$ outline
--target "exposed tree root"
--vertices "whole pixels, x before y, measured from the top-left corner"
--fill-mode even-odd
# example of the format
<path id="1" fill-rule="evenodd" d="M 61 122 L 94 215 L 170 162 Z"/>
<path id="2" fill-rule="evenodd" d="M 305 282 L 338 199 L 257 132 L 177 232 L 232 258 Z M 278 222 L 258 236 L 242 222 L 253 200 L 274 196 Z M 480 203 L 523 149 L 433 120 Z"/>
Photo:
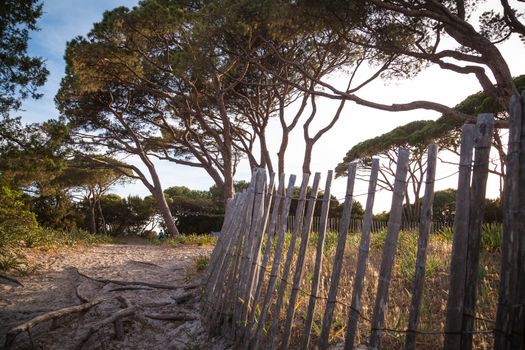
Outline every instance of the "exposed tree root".
<path id="1" fill-rule="evenodd" d="M 9 330 L 6 334 L 4 349 L 8 350 L 12 347 L 18 335 L 24 332 L 28 334 L 30 345 L 34 349 L 40 345 L 35 340 L 34 327 L 47 321 L 53 321 L 51 329 L 55 327 L 61 317 L 69 315 L 88 311 L 93 307 L 103 302 L 118 300 L 121 309 L 112 313 L 107 317 L 94 322 L 78 321 L 84 327 L 77 329 L 76 335 L 72 340 L 72 349 L 81 349 L 89 347 L 93 336 L 104 327 L 113 325 L 116 340 L 124 340 L 125 336 L 123 319 L 132 316 L 140 320 L 148 319 L 172 322 L 185 322 L 199 320 L 198 316 L 184 312 L 165 313 L 143 314 L 143 306 L 133 305 L 125 298 L 121 296 L 107 297 L 99 296 L 92 300 L 81 293 L 81 283 L 75 287 L 75 294 L 82 304 L 51 311 L 47 310 L 42 314 Z M 71 267 L 76 273 L 78 283 L 81 277 L 93 282 L 104 284 L 112 283 L 116 285 L 113 289 L 103 290 L 103 293 L 125 291 L 148 290 L 162 289 L 167 290 L 182 290 L 186 292 L 170 298 L 174 301 L 149 305 L 154 307 L 181 304 L 196 298 L 195 291 L 187 292 L 201 287 L 202 283 L 187 285 L 171 285 L 133 281 L 123 281 L 98 278 L 94 278 L 82 273 L 76 267 Z M 5 280 L 22 287 L 21 283 L 10 277 L 0 275 L 0 281 Z M 147 265 L 159 266 L 151 263 L 143 263 Z"/>
<path id="2" fill-rule="evenodd" d="M 79 305 L 71 306 L 57 310 L 46 313 L 38 316 L 22 324 L 13 328 L 7 332 L 4 347 L 4 349 L 9 349 L 12 345 L 17 335 L 25 331 L 29 334 L 32 343 L 31 329 L 38 324 L 49 320 L 53 320 L 69 314 L 81 312 L 87 310 L 107 299 L 96 299 Z"/>
<path id="3" fill-rule="evenodd" d="M 129 260 L 129 262 L 142 265 L 151 266 L 153 267 L 162 268 L 162 267 L 156 264 L 149 262 L 140 261 L 136 260 Z"/>
<path id="4" fill-rule="evenodd" d="M 135 287 L 131 286 L 127 287 L 123 286 L 125 287 L 121 287 L 113 288 L 109 290 L 106 291 L 108 292 L 125 291 L 136 290 L 153 290 L 153 288 L 152 287 L 140 286 Z"/>
<path id="5" fill-rule="evenodd" d="M 90 302 L 89 301 L 89 299 L 85 298 L 87 297 L 82 296 L 79 290 L 80 284 L 75 288 L 75 293 L 78 299 L 82 301 L 84 303 Z"/>
<path id="6" fill-rule="evenodd" d="M 156 320 L 167 321 L 181 321 L 179 322 L 193 321 L 198 320 L 198 318 L 193 316 L 185 315 L 176 315 L 156 314 L 145 314 L 144 317 Z"/>
<path id="7" fill-rule="evenodd" d="M 191 298 L 195 296 L 193 293 L 186 293 L 176 297 L 170 297 L 176 302 L 174 303 L 180 304 L 184 303 L 191 299 Z"/>
<path id="8" fill-rule="evenodd" d="M 181 285 L 177 286 L 160 284 L 150 283 L 138 281 L 121 281 L 117 280 L 105 279 L 94 278 L 86 275 L 82 273 L 76 269 L 78 274 L 83 277 L 97 282 L 104 283 L 111 283 L 123 286 L 142 286 L 159 289 L 175 290 L 180 289 L 193 289 L 197 288 L 201 286 L 201 284 L 193 285 Z"/>
<path id="9" fill-rule="evenodd" d="M 8 276 L 3 274 L 0 274 L 0 283 L 11 285 L 18 287 L 23 287 L 23 284 L 14 278 Z"/>
<path id="10" fill-rule="evenodd" d="M 76 343 L 74 349 L 82 349 L 91 336 L 103 327 L 109 324 L 114 323 L 115 331 L 117 339 L 122 339 L 124 334 L 123 331 L 123 326 L 121 320 L 123 318 L 135 314 L 137 307 L 132 305 L 125 299 L 121 297 L 118 297 L 119 300 L 124 300 L 124 304 L 128 306 L 123 309 L 118 311 L 112 315 L 104 319 L 93 324 L 85 331 L 81 334 Z"/>

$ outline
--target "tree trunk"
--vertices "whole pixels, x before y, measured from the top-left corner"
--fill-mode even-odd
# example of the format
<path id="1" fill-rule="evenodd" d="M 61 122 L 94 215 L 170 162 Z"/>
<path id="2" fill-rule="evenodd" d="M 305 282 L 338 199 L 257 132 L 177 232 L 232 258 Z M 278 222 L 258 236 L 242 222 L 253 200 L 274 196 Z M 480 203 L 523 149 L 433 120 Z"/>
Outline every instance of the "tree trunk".
<path id="1" fill-rule="evenodd" d="M 90 212 L 90 233 L 92 234 L 96 234 L 97 232 L 96 218 L 95 207 L 94 199 L 88 199 L 89 206 Z"/>
<path id="2" fill-rule="evenodd" d="M 99 199 L 96 201 L 98 210 L 99 216 L 101 223 L 102 232 L 103 234 L 107 234 L 106 224 L 105 220 L 101 206 L 100 199 Z"/>
<path id="3" fill-rule="evenodd" d="M 273 166 L 267 144 L 266 137 L 264 133 L 259 134 L 260 141 L 261 153 L 261 167 L 264 163 L 264 165 L 268 170 L 269 175 L 274 173 L 274 171 Z"/>
<path id="4" fill-rule="evenodd" d="M 162 188 L 155 187 L 152 192 L 157 204 L 159 210 L 164 220 L 166 227 L 168 235 L 171 236 L 179 235 L 180 234 L 175 224 L 175 222 L 168 205 L 165 198 Z"/>
<path id="5" fill-rule="evenodd" d="M 311 174 L 311 170 L 310 168 L 312 156 L 313 148 L 315 141 L 312 139 L 308 139 L 304 141 L 306 142 L 306 144 L 305 148 L 305 152 L 303 160 L 303 164 L 302 169 L 303 169 L 303 173 Z"/>
<path id="6" fill-rule="evenodd" d="M 231 171 L 227 172 L 225 168 L 224 178 L 223 195 L 223 199 L 225 207 L 228 203 L 234 196 L 235 192 L 234 187 L 233 176 L 233 172 Z M 228 162 L 225 162 L 225 166 L 226 164 Z"/>
<path id="7" fill-rule="evenodd" d="M 168 205 L 163 192 L 162 186 L 154 165 L 148 161 L 147 166 L 152 179 L 153 185 L 147 186 L 154 197 L 156 201 L 159 210 L 164 220 L 166 227 L 168 235 L 173 236 L 181 234 L 176 227 L 175 222 Z"/>

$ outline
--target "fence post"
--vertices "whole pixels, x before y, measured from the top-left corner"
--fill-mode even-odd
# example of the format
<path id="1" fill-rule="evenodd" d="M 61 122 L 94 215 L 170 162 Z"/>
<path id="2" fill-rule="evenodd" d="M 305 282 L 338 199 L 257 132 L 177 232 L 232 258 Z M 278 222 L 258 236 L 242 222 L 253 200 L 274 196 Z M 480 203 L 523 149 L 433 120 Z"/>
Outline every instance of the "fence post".
<path id="1" fill-rule="evenodd" d="M 399 231 L 401 224 L 401 218 L 403 207 L 403 201 L 408 168 L 409 154 L 408 149 L 400 148 L 397 162 L 396 177 L 394 188 L 386 238 L 384 243 L 377 292 L 372 320 L 372 326 L 370 338 L 370 349 L 379 349 L 380 345 L 381 329 L 384 322 L 384 315 L 387 304 L 389 286 L 397 245 Z"/>
<path id="2" fill-rule="evenodd" d="M 475 316 L 476 296 L 479 268 L 479 260 L 482 230 L 483 219 L 485 204 L 486 187 L 489 167 L 489 158 L 493 135 L 494 119 L 493 114 L 480 114 L 477 118 L 475 142 L 475 150 L 472 177 L 472 185 L 470 203 L 469 228 L 465 288 L 461 348 L 467 350 L 472 349 L 472 334 Z"/>
<path id="3" fill-rule="evenodd" d="M 368 189 L 367 199 L 365 209 L 364 219 L 361 230 L 361 236 L 355 277 L 352 289 L 352 297 L 346 334 L 345 345 L 345 350 L 353 349 L 353 345 L 356 333 L 361 307 L 361 297 L 368 258 L 369 251 L 370 235 L 372 227 L 373 208 L 377 183 L 379 167 L 379 159 L 372 159 L 371 172 Z"/>
<path id="4" fill-rule="evenodd" d="M 464 290 L 466 274 L 466 266 L 469 218 L 470 188 L 471 168 L 474 138 L 474 125 L 469 124 L 462 127 L 461 138 L 460 160 L 458 180 L 458 189 L 456 195 L 456 207 L 453 230 L 454 234 L 452 246 L 452 251 L 449 276 L 449 291 L 447 301 L 444 348 L 452 350 L 460 348 L 464 296 Z"/>
<path id="5" fill-rule="evenodd" d="M 255 206 L 261 205 L 261 208 L 257 208 L 257 213 L 254 230 L 252 247 L 250 255 L 251 259 L 251 266 L 249 267 L 249 271 L 245 295 L 245 302 L 241 322 L 245 325 L 243 336 L 240 340 L 241 345 L 242 344 L 249 339 L 250 327 L 248 323 L 251 312 L 257 301 L 254 296 L 254 285 L 258 278 L 258 266 L 260 262 L 261 246 L 264 234 L 267 228 L 270 209 L 270 204 L 273 196 L 274 174 L 271 177 L 267 193 L 264 184 L 266 177 L 264 170 L 263 171 L 263 187 L 256 193 L 263 197 L 256 201 Z M 252 302 L 254 305 L 252 308 Z"/>
<path id="6" fill-rule="evenodd" d="M 295 314 L 295 306 L 299 292 L 306 253 L 306 250 L 308 246 L 309 236 L 312 229 L 312 225 L 315 206 L 317 201 L 317 197 L 320 179 L 320 173 L 315 173 L 312 188 L 308 202 L 307 213 L 302 226 L 301 239 L 299 251 L 297 256 L 296 267 L 294 275 L 293 283 L 288 305 L 288 309 L 286 315 L 285 328 L 283 337 L 281 341 L 281 349 L 286 350 L 288 347 Z M 276 332 L 275 322 L 272 326 L 272 331 Z M 283 276 L 287 276 L 285 273 Z"/>
<path id="7" fill-rule="evenodd" d="M 428 240 L 431 229 L 432 221 L 432 208 L 434 196 L 434 183 L 436 171 L 436 165 L 438 148 L 436 144 L 433 144 L 428 147 L 427 160 L 427 171 L 425 185 L 425 190 L 421 213 L 421 217 L 419 229 L 418 250 L 417 249 L 416 268 L 408 326 L 408 332 L 405 341 L 405 350 L 411 350 L 415 348 L 416 334 L 419 317 L 419 310 L 424 287 L 425 269 L 427 253 Z"/>
<path id="8" fill-rule="evenodd" d="M 245 224 L 244 228 L 244 232 L 241 243 L 241 247 L 239 252 L 240 256 L 240 260 L 237 268 L 239 275 L 238 279 L 234 279 L 234 283 L 237 283 L 236 287 L 236 297 L 234 301 L 234 311 L 233 315 L 234 323 L 235 338 L 239 340 L 238 332 L 242 327 L 246 302 L 247 283 L 251 261 L 251 254 L 256 226 L 259 219 L 260 210 L 264 199 L 262 192 L 264 185 L 262 177 L 262 170 L 257 168 L 254 171 L 252 184 L 251 188 L 247 214 L 244 219 Z"/>
<path id="9" fill-rule="evenodd" d="M 234 220 L 228 230 L 221 231 L 221 235 L 228 237 L 228 239 L 225 251 L 218 260 L 215 277 L 211 280 L 210 292 L 207 297 L 206 302 L 211 305 L 213 302 L 215 305 L 215 309 L 208 318 L 208 323 L 210 331 L 219 329 L 224 319 L 223 309 L 226 297 L 222 294 L 226 285 L 229 281 L 232 267 L 232 262 L 235 260 L 234 253 L 235 246 L 239 243 L 237 242 L 241 226 L 239 222 Z M 248 199 L 248 191 L 239 194 L 236 205 L 234 215 L 243 215 L 246 207 L 246 203 Z"/>
<path id="10" fill-rule="evenodd" d="M 327 228 L 327 222 L 330 205 L 330 200 L 331 186 L 333 174 L 331 169 L 328 173 L 323 198 L 317 246 L 313 280 L 312 279 L 311 293 L 307 312 L 307 316 L 305 326 L 303 343 L 301 348 L 307 349 L 310 341 L 310 334 L 314 316 L 315 306 L 317 301 L 319 289 L 319 282 L 322 269 L 323 250 Z"/>
<path id="11" fill-rule="evenodd" d="M 287 220 L 289 213 L 296 176 L 292 174 L 289 179 L 288 186 L 286 192 L 285 203 L 281 210 L 279 222 L 282 224 L 279 228 L 276 248 L 275 252 L 267 290 L 264 300 L 254 337 L 251 341 L 252 347 L 254 349 L 258 349 L 260 344 L 260 340 L 270 305 L 271 300 L 275 287 L 279 271 L 284 242 L 285 235 L 287 227 Z M 306 185 L 308 181 L 306 178 Z M 303 184 L 305 181 L 303 178 Z"/>
<path id="12" fill-rule="evenodd" d="M 249 316 L 248 330 L 250 333 L 255 322 L 256 314 L 256 305 L 261 293 L 264 282 L 265 273 L 268 263 L 274 236 L 277 229 L 277 222 L 283 200 L 285 176 L 283 173 L 279 180 L 279 185 L 273 200 L 273 209 L 270 222 L 264 255 L 260 267 L 258 278 L 254 295 L 254 303 Z"/>
<path id="13" fill-rule="evenodd" d="M 524 280 L 525 272 L 525 185 L 525 137 L 525 91 L 520 97 L 514 95 L 511 100 L 509 111 L 509 143 L 507 157 L 507 166 L 504 197 L 504 217 L 500 281 L 499 292 L 499 300 L 497 313 L 494 349 L 498 350 L 509 349 L 516 349 L 522 347 L 524 342 L 523 337 L 525 330 L 524 322 L 525 288 Z"/>
<path id="14" fill-rule="evenodd" d="M 323 317 L 322 330 L 319 342 L 320 349 L 327 349 L 329 340 L 329 336 L 336 300 L 343 260 L 346 241 L 349 227 L 351 220 L 351 214 L 353 203 L 353 195 L 357 165 L 357 163 L 353 162 L 348 165 L 348 175 L 344 206 L 339 228 L 338 233 L 338 239 L 330 283 L 330 285 L 325 312 Z"/>
<path id="15" fill-rule="evenodd" d="M 290 274 L 293 257 L 295 250 L 295 246 L 297 242 L 297 238 L 301 231 L 303 225 L 304 211 L 306 200 L 307 190 L 310 174 L 304 172 L 294 220 L 294 229 L 291 235 L 290 244 L 287 254 L 282 274 L 283 278 L 279 285 L 277 300 L 274 306 L 272 316 L 272 322 L 270 330 L 268 349 L 273 349 L 279 323 L 279 319 L 284 300 L 284 296 L 287 286 L 284 280 Z"/>

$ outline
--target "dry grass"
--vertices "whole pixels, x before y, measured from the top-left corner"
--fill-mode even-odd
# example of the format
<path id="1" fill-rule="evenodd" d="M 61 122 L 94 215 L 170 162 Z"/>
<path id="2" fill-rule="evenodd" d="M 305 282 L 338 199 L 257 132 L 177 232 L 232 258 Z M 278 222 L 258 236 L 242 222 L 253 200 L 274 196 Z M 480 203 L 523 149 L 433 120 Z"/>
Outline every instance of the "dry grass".
<path id="1" fill-rule="evenodd" d="M 448 290 L 448 272 L 451 250 L 451 236 L 449 231 L 441 234 L 433 234 L 429 242 L 425 284 L 419 324 L 419 332 L 444 332 L 446 302 Z M 417 249 L 417 232 L 400 232 L 398 247 L 388 301 L 388 309 L 385 320 L 385 328 L 403 330 L 407 328 Z M 338 302 L 332 324 L 330 343 L 335 344 L 344 342 L 353 282 L 358 254 L 359 235 L 353 234 L 348 236 L 337 298 Z M 364 284 L 362 300 L 362 317 L 359 322 L 356 343 L 367 343 L 370 332 L 370 323 L 365 319 L 371 319 L 377 286 L 382 247 L 386 232 L 372 234 L 369 259 Z M 481 258 L 478 293 L 478 304 L 476 316 L 482 319 L 494 320 L 496 311 L 499 275 L 499 254 L 496 249 L 485 249 L 482 253 Z M 317 234 L 311 234 L 301 286 L 302 291 L 297 304 L 292 344 L 298 345 L 301 341 L 313 274 Z M 329 233 L 325 241 L 324 256 L 320 290 L 320 298 L 317 302 L 315 320 L 312 330 L 311 344 L 315 344 L 319 337 L 326 298 L 328 293 L 334 255 L 337 242 L 337 233 Z M 441 349 L 443 342 L 443 334 L 420 334 L 417 338 L 417 347 L 424 349 Z M 404 346 L 404 332 L 383 332 L 382 344 L 385 349 L 398 349 Z M 474 339 L 474 349 L 488 349 L 492 345 L 492 334 L 475 334 Z M 488 330 L 494 325 L 489 322 L 476 320 L 475 330 Z M 292 270 L 287 279 L 292 283 L 295 260 L 292 264 Z M 284 324 L 285 311 L 281 311 L 280 318 Z M 286 242 L 285 256 L 289 242 L 289 234 Z M 287 286 L 287 298 L 292 287 Z"/>

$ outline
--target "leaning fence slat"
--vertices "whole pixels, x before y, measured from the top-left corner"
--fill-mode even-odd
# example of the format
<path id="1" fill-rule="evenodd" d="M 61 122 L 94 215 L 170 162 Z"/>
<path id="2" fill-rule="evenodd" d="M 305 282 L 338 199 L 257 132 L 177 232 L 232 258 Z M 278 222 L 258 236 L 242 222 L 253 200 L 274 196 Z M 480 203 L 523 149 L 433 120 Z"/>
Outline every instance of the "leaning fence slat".
<path id="1" fill-rule="evenodd" d="M 205 290 L 205 297 L 207 300 L 205 307 L 206 309 L 210 304 L 212 299 L 211 298 L 215 289 L 220 275 L 222 271 L 222 266 L 230 249 L 230 245 L 232 241 L 232 232 L 235 222 L 233 219 L 240 207 L 239 206 L 243 197 L 241 194 L 236 194 L 233 200 L 229 203 L 222 232 L 215 247 L 211 258 L 210 259 L 209 270 Z"/>
<path id="2" fill-rule="evenodd" d="M 479 268 L 479 258 L 481 242 L 482 228 L 485 203 L 486 187 L 488 175 L 490 151 L 493 136 L 494 118 L 492 114 L 480 114 L 477 118 L 475 144 L 474 164 L 472 174 L 471 202 L 469 220 L 469 231 L 467 259 L 467 271 L 465 285 L 465 292 L 462 333 L 461 345 L 462 349 L 468 350 L 472 349 L 472 332 L 474 323 L 476 300 L 476 296 Z"/>
<path id="3" fill-rule="evenodd" d="M 514 286 L 516 292 L 514 305 L 520 305 L 521 312 L 515 312 L 515 314 L 512 331 L 512 340 L 513 344 L 521 344 L 523 347 L 523 336 L 525 332 L 525 246 L 525 186 L 522 185 L 525 183 L 525 163 L 524 159 L 525 151 L 525 125 L 522 120 L 521 140 L 520 145 L 521 162 L 518 182 L 520 183 L 519 191 L 515 194 L 518 198 L 520 204 L 515 223 L 513 225 L 518 228 L 519 235 L 516 240 L 517 250 L 517 259 L 514 268 L 516 275 Z M 525 91 L 521 93 L 522 113 L 521 118 L 525 118 Z"/>
<path id="4" fill-rule="evenodd" d="M 416 268 L 409 318 L 407 333 L 405 340 L 405 350 L 410 350 L 415 349 L 416 333 L 419 317 L 419 309 L 423 292 L 428 241 L 432 222 L 432 208 L 434 197 L 434 185 L 436 170 L 436 165 L 438 148 L 436 144 L 433 144 L 428 147 L 427 158 L 427 165 L 425 187 L 425 191 L 423 200 L 419 230 L 418 247 L 416 261 Z"/>
<path id="5" fill-rule="evenodd" d="M 313 279 L 312 278 L 311 292 L 307 312 L 307 316 L 305 326 L 303 343 L 301 348 L 307 349 L 310 341 L 310 335 L 313 321 L 316 302 L 318 297 L 320 276 L 321 275 L 323 254 L 324 245 L 327 228 L 328 214 L 330 206 L 330 198 L 333 173 L 330 169 L 327 175 L 326 183 L 323 197 L 317 245 L 316 256 Z"/>
<path id="6" fill-rule="evenodd" d="M 247 241 L 248 245 L 246 250 L 247 256 L 246 264 L 242 266 L 242 270 L 245 271 L 243 280 L 241 280 L 241 289 L 243 292 L 241 312 L 239 322 L 240 327 L 245 327 L 247 320 L 250 303 L 252 299 L 253 285 L 253 278 L 260 250 L 260 244 L 265 226 L 266 216 L 265 204 L 266 198 L 266 172 L 262 169 L 258 169 L 256 180 L 254 199 L 254 205 L 249 233 Z M 238 336 L 237 341 L 242 342 L 242 336 Z"/>
<path id="7" fill-rule="evenodd" d="M 218 256 L 211 271 L 210 279 L 206 301 L 209 306 L 215 299 L 219 289 L 222 289 L 222 285 L 218 284 L 222 282 L 221 277 L 225 274 L 225 270 L 224 266 L 227 266 L 232 253 L 233 248 L 232 247 L 235 243 L 236 234 L 238 227 L 237 221 L 232 220 L 230 225 L 228 227 L 228 231 L 224 230 L 224 234 L 221 234 L 224 248 Z M 232 209 L 232 215 L 237 215 L 242 209 L 246 199 L 246 193 L 241 193 L 236 196 L 236 201 Z M 216 249 L 221 249 L 221 247 L 216 247 Z"/>
<path id="8" fill-rule="evenodd" d="M 297 206 L 294 221 L 294 229 L 291 234 L 290 243 L 282 273 L 282 280 L 280 281 L 276 303 L 275 303 L 272 314 L 272 322 L 270 328 L 268 349 L 273 349 L 274 343 L 276 337 L 281 309 L 283 305 L 285 290 L 286 292 L 287 285 L 283 280 L 290 274 L 293 257 L 295 250 L 296 241 L 299 234 L 301 232 L 306 201 L 307 190 L 310 174 L 304 173 L 299 196 L 297 202 Z"/>
<path id="9" fill-rule="evenodd" d="M 370 338 L 370 349 L 379 349 L 380 345 L 381 328 L 384 322 L 384 315 L 387 303 L 389 286 L 390 284 L 391 276 L 397 245 L 399 231 L 401 224 L 401 218 L 403 206 L 403 200 L 406 187 L 406 179 L 408 167 L 409 153 L 407 149 L 401 148 L 399 150 L 394 188 L 386 238 L 384 244 L 380 269 L 377 293 L 374 306 L 374 310 L 372 320 L 372 328 Z"/>
<path id="10" fill-rule="evenodd" d="M 233 315 L 234 337 L 240 324 L 240 322 L 242 305 L 244 301 L 243 299 L 244 295 L 244 278 L 247 269 L 243 268 L 249 264 L 248 260 L 249 258 L 248 254 L 251 236 L 250 235 L 251 227 L 253 223 L 254 202 L 256 194 L 256 186 L 258 170 L 257 168 L 253 170 L 251 184 L 248 190 L 248 198 L 245 215 L 241 219 L 244 224 L 241 228 L 236 254 L 236 259 L 234 269 L 234 276 L 239 276 L 233 278 L 231 287 L 234 295 L 232 302 L 233 308 Z"/>
<path id="11" fill-rule="evenodd" d="M 279 186 L 273 199 L 273 209 L 270 221 L 270 224 L 263 258 L 260 267 L 258 279 L 254 295 L 254 306 L 251 311 L 249 319 L 248 330 L 251 331 L 255 322 L 256 314 L 256 304 L 260 297 L 264 282 L 265 272 L 267 268 L 274 236 L 276 231 L 278 218 L 284 193 L 284 186 L 285 176 L 283 173 L 279 180 Z"/>
<path id="12" fill-rule="evenodd" d="M 251 263 L 247 285 L 245 308 L 245 313 L 241 319 L 241 323 L 244 327 L 243 337 L 238 339 L 241 344 L 249 341 L 250 332 L 250 328 L 248 325 L 249 319 L 252 309 L 254 310 L 257 300 L 254 295 L 254 291 L 255 283 L 258 279 L 260 261 L 261 247 L 264 234 L 267 228 L 270 209 L 270 204 L 273 196 L 274 174 L 271 174 L 270 183 L 268 187 L 268 191 L 266 194 L 266 187 L 263 186 L 263 195 L 261 199 L 261 204 L 262 206 L 259 219 L 256 225 L 253 241 L 251 256 Z"/>
<path id="13" fill-rule="evenodd" d="M 452 350 L 460 349 L 461 335 L 460 337 L 463 313 L 464 289 L 466 274 L 466 265 L 468 234 L 471 168 L 474 139 L 474 125 L 463 125 L 461 137 L 460 162 L 458 180 L 458 188 L 456 196 L 456 208 L 454 221 L 452 251 L 450 266 L 449 285 L 449 291 L 447 301 L 444 348 Z"/>
<path id="14" fill-rule="evenodd" d="M 237 249 L 239 238 L 243 235 L 241 234 L 242 226 L 242 220 L 236 220 L 230 229 L 229 233 L 230 237 L 228 246 L 222 260 L 222 264 L 219 264 L 220 268 L 218 270 L 217 281 L 220 285 L 217 286 L 210 295 L 207 301 L 208 304 L 214 304 L 214 312 L 208 318 L 208 328 L 212 334 L 218 331 L 227 318 L 231 320 L 232 314 L 232 302 L 228 300 L 230 295 L 223 293 L 229 286 L 233 284 L 234 270 L 237 258 Z M 247 208 L 246 204 L 249 198 L 248 191 L 244 191 L 239 197 L 238 209 L 236 215 L 243 215 Z"/>
<path id="15" fill-rule="evenodd" d="M 377 184 L 379 168 L 379 159 L 373 159 L 371 166 L 371 173 L 369 181 L 368 191 L 361 237 L 360 241 L 357 265 L 352 291 L 351 307 L 349 311 L 349 319 L 347 323 L 347 327 L 345 345 L 345 350 L 352 349 L 357 329 L 361 308 L 361 297 L 368 258 L 370 241 L 370 235 L 372 227 L 373 208 Z"/>
<path id="16" fill-rule="evenodd" d="M 518 197 L 519 205 L 513 226 L 517 228 L 518 234 L 515 244 L 517 245 L 516 257 L 515 264 L 513 268 L 516 273 L 513 286 L 515 293 L 513 305 L 519 305 L 519 313 L 514 308 L 514 318 L 511 332 L 510 341 L 512 342 L 511 346 L 515 346 L 519 344 L 523 347 L 523 336 L 525 333 L 525 246 L 525 186 L 522 185 L 525 183 L 525 161 L 523 161 L 525 153 L 525 121 L 525 90 L 521 95 L 522 112 L 521 116 L 522 120 L 521 126 L 520 159 L 518 184 L 520 184 L 518 193 L 513 194 Z"/>
<path id="17" fill-rule="evenodd" d="M 291 175 L 289 179 L 288 186 L 286 192 L 285 203 L 281 210 L 280 215 L 279 222 L 281 225 L 279 228 L 276 247 L 271 271 L 268 283 L 267 291 L 264 300 L 254 337 L 253 338 L 250 343 L 252 344 L 251 348 L 258 349 L 259 347 L 263 329 L 265 324 L 272 297 L 275 287 L 278 275 L 284 243 L 284 237 L 286 232 L 289 212 L 292 199 L 293 189 L 295 183 L 296 177 L 295 175 Z"/>
<path id="18" fill-rule="evenodd" d="M 290 295 L 286 317 L 284 334 L 281 343 L 281 349 L 287 349 L 291 334 L 291 330 L 295 314 L 295 306 L 300 286 L 309 236 L 312 228 L 313 217 L 319 185 L 320 177 L 320 173 L 315 173 L 312 188 L 308 200 L 307 213 L 305 219 L 304 217 L 301 233 L 301 240 L 299 250 L 297 257 L 296 266 L 292 288 Z M 272 330 L 274 333 L 277 327 L 274 328 L 272 323 Z M 293 256 L 293 251 L 291 251 L 290 258 Z M 289 274 L 282 274 L 285 278 Z"/>
<path id="19" fill-rule="evenodd" d="M 525 145 L 525 134 L 522 130 L 525 126 L 525 92 L 520 99 L 516 96 L 512 97 L 509 110 L 509 141 L 507 157 L 507 167 L 506 172 L 503 216 L 504 220 L 501 250 L 501 260 L 499 294 L 499 299 L 496 322 L 496 328 L 500 331 L 495 333 L 494 349 L 499 350 L 517 348 L 523 340 L 519 333 L 523 334 L 524 330 L 518 328 L 516 333 L 513 332 L 513 315 L 515 318 L 515 310 L 512 306 L 520 303 L 517 292 L 519 276 L 525 276 L 525 260 L 518 261 L 520 243 L 520 230 L 519 225 L 521 220 L 522 226 L 525 216 L 520 212 L 525 205 L 523 198 L 520 194 L 520 173 L 525 173 L 523 168 L 525 164 L 520 165 L 520 156 L 524 154 L 520 146 Z"/>
<path id="20" fill-rule="evenodd" d="M 357 163 L 353 162 L 348 165 L 348 176 L 347 183 L 344 206 L 338 234 L 338 239 L 331 276 L 330 285 L 325 312 L 323 317 L 322 330 L 319 341 L 320 349 L 327 349 L 328 345 L 329 335 L 334 311 L 336 303 L 337 291 L 339 285 L 340 275 L 341 272 L 348 229 L 350 224 L 351 213 L 353 204 L 353 195 L 357 165 Z"/>

